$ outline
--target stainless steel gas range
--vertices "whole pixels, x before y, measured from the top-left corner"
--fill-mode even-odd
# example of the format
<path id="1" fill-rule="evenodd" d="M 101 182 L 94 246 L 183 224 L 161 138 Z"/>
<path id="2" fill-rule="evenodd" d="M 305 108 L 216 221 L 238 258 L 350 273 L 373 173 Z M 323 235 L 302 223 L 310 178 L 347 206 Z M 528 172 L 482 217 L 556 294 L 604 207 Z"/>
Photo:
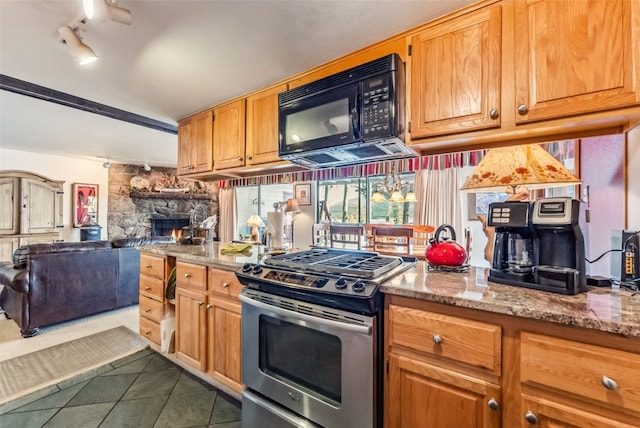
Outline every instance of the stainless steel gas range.
<path id="1" fill-rule="evenodd" d="M 382 297 L 379 291 L 380 285 L 417 264 L 416 258 L 384 256 L 377 253 L 334 249 L 312 249 L 312 250 L 270 257 L 259 264 L 246 264 L 235 274 L 246 287 L 240 296 L 242 303 L 242 379 L 247 388 L 243 394 L 242 427 L 382 427 Z"/>

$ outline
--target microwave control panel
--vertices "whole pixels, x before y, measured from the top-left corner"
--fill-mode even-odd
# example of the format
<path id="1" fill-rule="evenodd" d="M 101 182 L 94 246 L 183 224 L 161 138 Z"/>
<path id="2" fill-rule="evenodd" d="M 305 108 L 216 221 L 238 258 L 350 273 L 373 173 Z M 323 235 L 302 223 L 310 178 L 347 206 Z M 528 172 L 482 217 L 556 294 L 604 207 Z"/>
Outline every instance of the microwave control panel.
<path id="1" fill-rule="evenodd" d="M 387 75 L 383 75 L 362 81 L 362 128 L 361 133 L 364 138 L 371 138 L 388 136 L 393 130 L 393 113 L 390 108 L 390 98 L 392 95 L 391 76 Z"/>

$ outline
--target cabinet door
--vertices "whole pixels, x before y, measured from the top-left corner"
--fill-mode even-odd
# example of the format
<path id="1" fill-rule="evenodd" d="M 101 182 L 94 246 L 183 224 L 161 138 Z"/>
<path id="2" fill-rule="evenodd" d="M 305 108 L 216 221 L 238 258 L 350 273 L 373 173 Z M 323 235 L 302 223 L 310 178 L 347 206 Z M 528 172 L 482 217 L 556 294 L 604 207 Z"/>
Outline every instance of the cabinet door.
<path id="1" fill-rule="evenodd" d="M 191 119 L 187 119 L 178 123 L 178 161 L 177 174 L 182 175 L 192 173 L 195 168 L 195 156 L 191 156 L 194 146 L 192 142 L 192 123 Z"/>
<path id="2" fill-rule="evenodd" d="M 10 177 L 0 179 L 0 235 L 6 235 L 17 234 L 19 231 L 20 196 L 19 191 L 19 179 Z"/>
<path id="3" fill-rule="evenodd" d="M 8 238 L 0 238 L 0 262 L 8 261 L 12 261 L 13 254 L 18 247 L 19 238 L 12 238 L 6 237 Z"/>
<path id="4" fill-rule="evenodd" d="M 434 427 L 445 428 L 500 427 L 500 388 L 495 385 L 403 356 L 391 354 L 389 364 L 386 426 L 393 428 Z"/>
<path id="5" fill-rule="evenodd" d="M 215 169 L 222 169 L 234 167 L 244 166 L 245 162 L 245 124 L 246 104 L 244 99 L 229 103 L 214 109 L 213 135 L 214 155 L 214 165 Z"/>
<path id="6" fill-rule="evenodd" d="M 542 428 L 630 428 L 637 427 L 637 425 L 631 425 L 592 413 L 580 410 L 572 406 L 567 406 L 532 396 L 523 395 L 522 406 L 523 411 L 521 427 L 525 428 L 529 427 Z"/>
<path id="7" fill-rule="evenodd" d="M 225 299 L 210 297 L 207 307 L 208 311 L 208 353 L 207 370 L 210 375 L 238 392 L 242 392 L 241 373 L 241 304 Z"/>
<path id="8" fill-rule="evenodd" d="M 205 303 L 206 295 L 178 287 L 176 289 L 176 322 L 175 353 L 177 358 L 198 369 L 205 372 L 206 366 L 206 310 Z"/>
<path id="9" fill-rule="evenodd" d="M 640 25 L 640 2 L 627 0 L 568 0 L 562 1 L 522 0 L 516 2 L 516 33 L 515 41 L 516 53 L 515 62 L 517 123 L 604 110 L 638 104 L 640 99 L 640 44 L 634 38 L 634 33 Z"/>
<path id="10" fill-rule="evenodd" d="M 62 227 L 62 192 L 60 188 L 41 181 L 25 178 L 21 178 L 21 185 L 22 192 L 21 201 L 21 233 L 27 234 L 36 233 L 56 232 L 58 227 Z"/>
<path id="11" fill-rule="evenodd" d="M 251 96 L 247 98 L 247 133 L 246 138 L 247 164 L 252 165 L 265 163 L 279 161 L 278 150 L 278 94 L 286 90 L 288 85 L 284 84 L 278 86 Z"/>
<path id="12" fill-rule="evenodd" d="M 211 171 L 213 162 L 212 150 L 213 144 L 213 115 L 212 111 L 206 111 L 193 117 L 192 127 L 193 127 L 194 134 L 192 138 L 194 162 L 195 167 L 193 172 L 204 172 Z"/>
<path id="13" fill-rule="evenodd" d="M 451 20 L 427 29 L 411 38 L 412 52 L 410 59 L 411 82 L 410 91 L 411 96 L 410 115 L 412 139 L 435 135 L 462 132 L 500 126 L 499 112 L 501 97 L 501 9 L 499 5 L 485 8 Z"/>

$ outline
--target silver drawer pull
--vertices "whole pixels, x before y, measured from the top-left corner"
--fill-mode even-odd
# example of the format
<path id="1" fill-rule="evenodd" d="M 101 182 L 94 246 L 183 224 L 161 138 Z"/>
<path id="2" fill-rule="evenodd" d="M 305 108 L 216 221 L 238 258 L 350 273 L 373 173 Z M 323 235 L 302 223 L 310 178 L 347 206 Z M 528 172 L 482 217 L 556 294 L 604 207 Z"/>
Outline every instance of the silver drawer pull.
<path id="1" fill-rule="evenodd" d="M 603 376 L 601 380 L 602 385 L 607 389 L 610 390 L 616 390 L 618 386 L 617 382 L 614 380 L 606 376 Z"/>
<path id="2" fill-rule="evenodd" d="M 151 312 L 151 309 L 147 308 L 145 309 L 145 313 L 147 313 Z"/>
<path id="3" fill-rule="evenodd" d="M 151 331 L 149 330 L 145 330 L 145 335 L 150 335 L 151 333 Z"/>
<path id="4" fill-rule="evenodd" d="M 490 398 L 487 403 L 488 407 L 492 410 L 497 410 L 499 407 L 499 405 L 497 401 L 493 398 Z"/>
<path id="5" fill-rule="evenodd" d="M 224 288 L 228 288 L 229 287 L 229 283 L 225 282 L 222 284 L 223 289 Z"/>
<path id="6" fill-rule="evenodd" d="M 145 286 L 145 291 L 147 291 L 151 290 L 151 287 L 147 286 Z"/>
<path id="7" fill-rule="evenodd" d="M 186 278 L 190 278 L 192 275 L 189 273 L 185 273 L 184 276 Z"/>
<path id="8" fill-rule="evenodd" d="M 527 411 L 524 417 L 527 422 L 531 424 L 537 424 L 538 420 L 537 416 L 532 412 L 531 411 Z"/>
<path id="9" fill-rule="evenodd" d="M 144 267 L 146 267 L 148 269 L 152 268 L 152 265 L 148 264 Z"/>
<path id="10" fill-rule="evenodd" d="M 434 334 L 432 338 L 433 342 L 438 345 L 440 345 L 442 343 L 442 339 L 440 335 L 436 334 Z"/>

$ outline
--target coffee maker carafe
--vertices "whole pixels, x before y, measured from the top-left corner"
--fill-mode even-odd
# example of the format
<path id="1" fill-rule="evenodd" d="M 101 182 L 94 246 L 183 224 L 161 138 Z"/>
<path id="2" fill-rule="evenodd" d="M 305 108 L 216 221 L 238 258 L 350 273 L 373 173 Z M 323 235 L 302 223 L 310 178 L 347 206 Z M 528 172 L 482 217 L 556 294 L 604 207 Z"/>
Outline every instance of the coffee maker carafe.
<path id="1" fill-rule="evenodd" d="M 586 284 L 584 250 L 584 239 L 578 222 L 580 201 L 565 197 L 558 198 L 545 198 L 532 202 L 509 201 L 489 204 L 488 225 L 495 227 L 495 238 L 493 259 L 489 275 L 490 281 L 565 294 L 575 294 L 586 291 Z"/>

